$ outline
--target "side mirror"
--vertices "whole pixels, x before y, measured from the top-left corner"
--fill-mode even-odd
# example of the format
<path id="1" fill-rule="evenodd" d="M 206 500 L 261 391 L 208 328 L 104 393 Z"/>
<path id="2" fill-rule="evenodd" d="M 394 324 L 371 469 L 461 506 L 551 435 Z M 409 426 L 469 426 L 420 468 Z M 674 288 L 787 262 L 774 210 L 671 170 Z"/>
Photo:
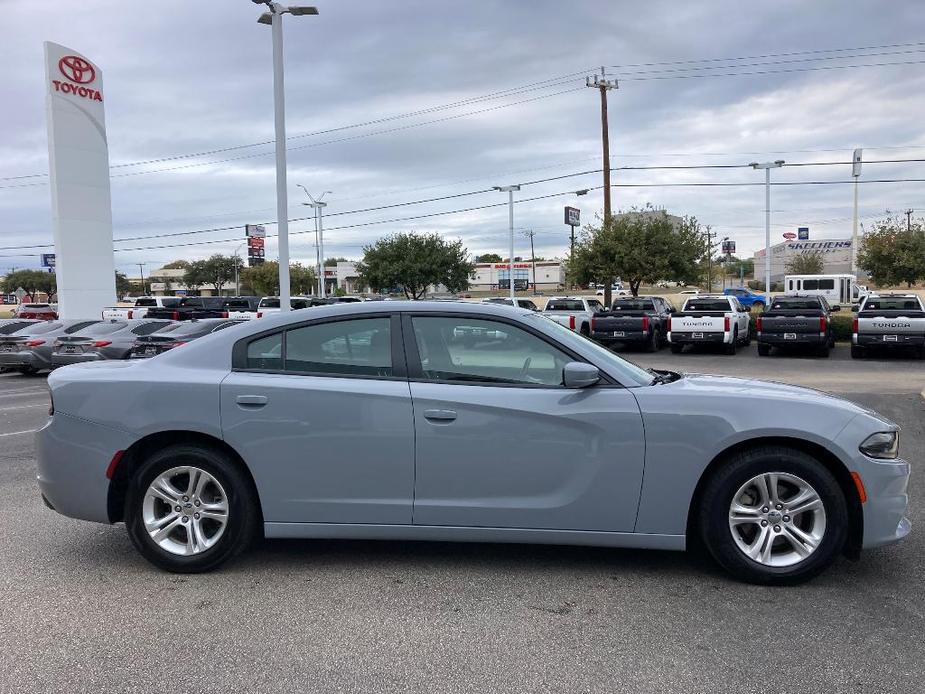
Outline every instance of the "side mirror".
<path id="1" fill-rule="evenodd" d="M 858 313 L 860 308 L 860 306 L 858 305 L 854 305 L 851 307 L 851 311 L 854 313 Z"/>
<path id="2" fill-rule="evenodd" d="M 833 312 L 837 312 L 841 311 L 841 306 L 839 305 L 833 305 L 835 306 L 831 306 L 830 309 Z"/>
<path id="3" fill-rule="evenodd" d="M 563 369 L 563 384 L 568 388 L 585 388 L 594 385 L 600 381 L 600 373 L 597 367 L 583 362 L 568 362 Z"/>

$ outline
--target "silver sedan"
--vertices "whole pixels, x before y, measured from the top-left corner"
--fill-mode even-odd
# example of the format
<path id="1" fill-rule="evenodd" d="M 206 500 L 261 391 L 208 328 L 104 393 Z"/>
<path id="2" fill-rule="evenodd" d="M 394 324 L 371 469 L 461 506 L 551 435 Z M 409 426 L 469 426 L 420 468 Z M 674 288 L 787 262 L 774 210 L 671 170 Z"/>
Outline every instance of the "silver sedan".
<path id="1" fill-rule="evenodd" d="M 898 455 L 898 426 L 850 402 L 807 389 L 765 382 L 644 370 L 534 312 L 485 304 L 422 302 L 368 302 L 280 314 L 220 331 L 148 360 L 74 365 L 49 376 L 53 415 L 37 435 L 38 480 L 45 503 L 66 516 L 106 523 L 124 522 L 135 548 L 155 565 L 178 573 L 211 570 L 241 551 L 256 537 L 340 538 L 551 543 L 678 550 L 703 545 L 722 566 L 740 579 L 767 584 L 793 584 L 815 576 L 841 555 L 899 541 L 911 530 L 906 515 L 909 464 Z"/>

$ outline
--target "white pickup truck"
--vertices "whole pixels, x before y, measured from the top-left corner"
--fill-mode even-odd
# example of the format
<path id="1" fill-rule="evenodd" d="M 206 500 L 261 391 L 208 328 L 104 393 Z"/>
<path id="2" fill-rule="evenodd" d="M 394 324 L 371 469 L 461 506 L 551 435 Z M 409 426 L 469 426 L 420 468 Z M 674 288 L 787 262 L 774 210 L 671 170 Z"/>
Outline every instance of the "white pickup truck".
<path id="1" fill-rule="evenodd" d="M 180 301 L 180 297 L 160 297 L 148 296 L 150 297 L 136 297 L 134 306 L 130 307 L 111 307 L 103 309 L 102 314 L 102 320 L 120 320 L 120 321 L 144 318 L 147 313 L 149 308 L 158 307 L 172 307 L 177 305 Z"/>
<path id="2" fill-rule="evenodd" d="M 914 294 L 872 294 L 863 298 L 853 322 L 851 354 L 852 358 L 863 358 L 869 351 L 904 348 L 914 348 L 920 358 L 925 358 L 925 308 L 920 297 Z"/>
<path id="3" fill-rule="evenodd" d="M 748 345 L 750 341 L 749 327 L 750 317 L 748 309 L 742 306 L 735 297 L 720 295 L 700 295 L 687 299 L 681 311 L 671 315 L 668 339 L 672 353 L 680 353 L 686 344 L 700 344 L 723 345 L 727 354 L 735 354 L 738 345 Z"/>
<path id="4" fill-rule="evenodd" d="M 595 315 L 604 311 L 603 305 L 596 298 L 578 297 L 550 297 L 542 313 L 546 317 L 572 330 L 590 337 L 591 318 Z"/>

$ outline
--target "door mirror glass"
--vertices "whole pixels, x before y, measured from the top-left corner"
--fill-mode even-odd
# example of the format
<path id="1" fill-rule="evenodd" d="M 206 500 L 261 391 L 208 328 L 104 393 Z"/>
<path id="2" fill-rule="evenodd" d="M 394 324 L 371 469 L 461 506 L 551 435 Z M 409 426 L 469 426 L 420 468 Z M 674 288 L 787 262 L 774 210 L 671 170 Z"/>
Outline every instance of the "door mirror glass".
<path id="1" fill-rule="evenodd" d="M 584 388 L 594 385 L 600 381 L 600 373 L 597 367 L 583 362 L 568 362 L 563 369 L 563 384 L 569 388 Z"/>
<path id="2" fill-rule="evenodd" d="M 838 312 L 841 311 L 841 307 L 839 305 L 835 305 L 830 307 L 830 311 L 834 312 Z"/>
<path id="3" fill-rule="evenodd" d="M 851 311 L 854 313 L 855 313 L 859 312 L 859 308 L 861 308 L 857 305 L 851 307 Z"/>

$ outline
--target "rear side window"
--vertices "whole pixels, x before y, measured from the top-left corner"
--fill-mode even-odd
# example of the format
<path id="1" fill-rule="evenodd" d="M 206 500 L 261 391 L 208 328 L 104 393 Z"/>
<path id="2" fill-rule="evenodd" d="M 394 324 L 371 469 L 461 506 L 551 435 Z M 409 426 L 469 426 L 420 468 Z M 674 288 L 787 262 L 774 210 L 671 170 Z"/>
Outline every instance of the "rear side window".
<path id="1" fill-rule="evenodd" d="M 390 318 L 374 318 L 331 322 L 307 326 L 290 330 L 286 334 L 284 365 L 286 371 L 362 376 L 392 376 Z"/>
<path id="2" fill-rule="evenodd" d="M 277 333 L 253 341 L 248 344 L 246 354 L 246 365 L 248 369 L 269 370 L 281 370 L 283 366 L 282 353 L 282 333 Z"/>

